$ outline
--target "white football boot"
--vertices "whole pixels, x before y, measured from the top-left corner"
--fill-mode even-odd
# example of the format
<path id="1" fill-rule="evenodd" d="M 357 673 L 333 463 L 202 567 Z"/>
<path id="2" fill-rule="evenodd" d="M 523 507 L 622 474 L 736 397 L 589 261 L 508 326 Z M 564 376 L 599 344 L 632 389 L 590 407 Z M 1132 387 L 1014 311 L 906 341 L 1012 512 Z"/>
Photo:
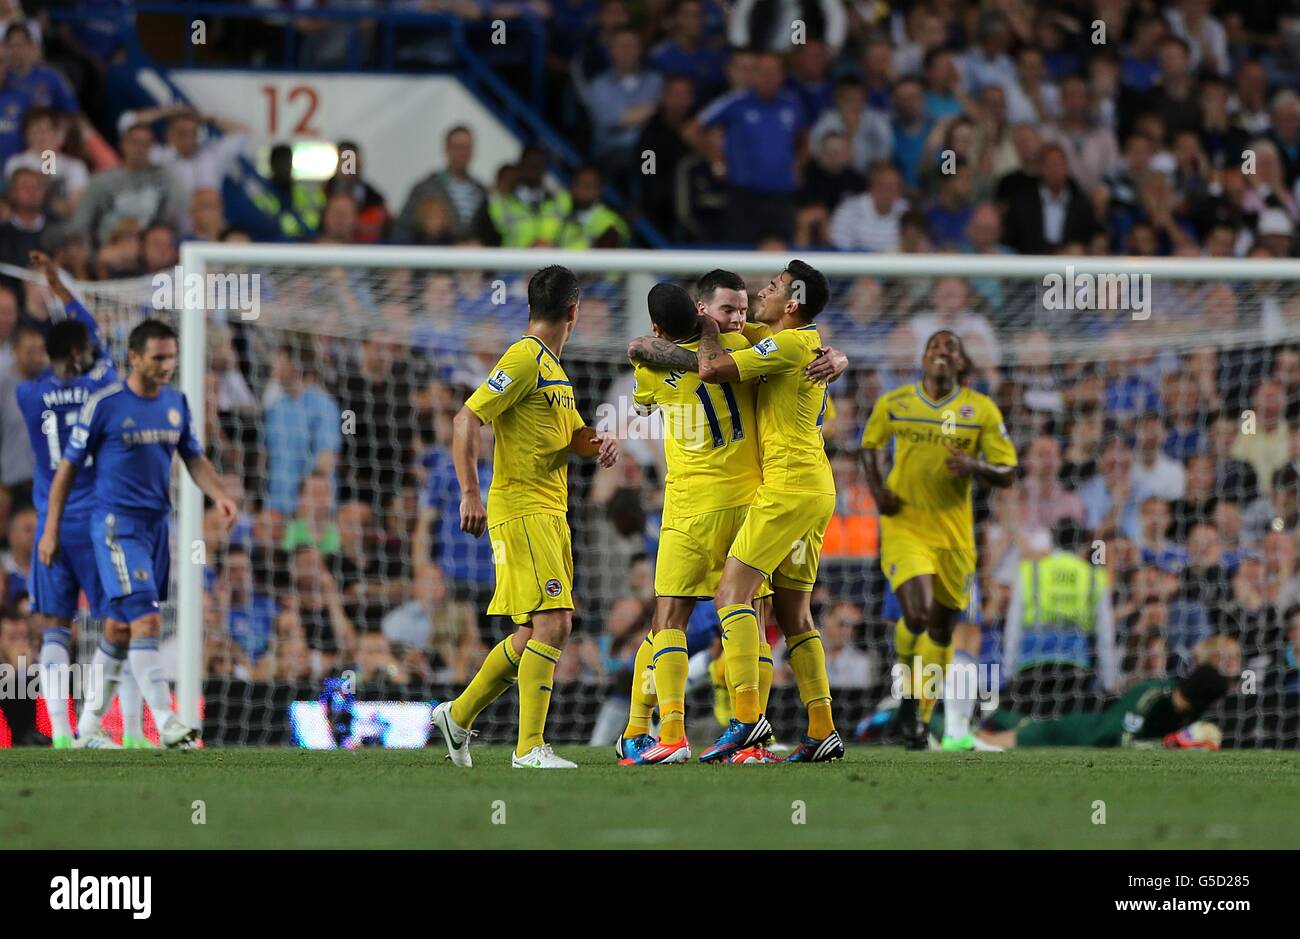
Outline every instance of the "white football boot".
<path id="1" fill-rule="evenodd" d="M 555 754 L 550 745 L 543 744 L 533 748 L 522 757 L 512 754 L 512 767 L 517 768 L 537 768 L 541 769 L 564 768 L 576 768 L 578 764 L 562 758 Z"/>
<path id="2" fill-rule="evenodd" d="M 167 721 L 160 732 L 160 741 L 165 748 L 172 749 L 192 747 L 199 737 L 199 731 L 186 725 L 173 715 Z"/>
<path id="3" fill-rule="evenodd" d="M 463 728 L 455 722 L 451 715 L 451 702 L 449 701 L 438 705 L 433 711 L 432 722 L 442 735 L 447 747 L 449 759 L 457 766 L 469 768 L 473 766 L 469 747 L 470 741 L 476 732 Z"/>

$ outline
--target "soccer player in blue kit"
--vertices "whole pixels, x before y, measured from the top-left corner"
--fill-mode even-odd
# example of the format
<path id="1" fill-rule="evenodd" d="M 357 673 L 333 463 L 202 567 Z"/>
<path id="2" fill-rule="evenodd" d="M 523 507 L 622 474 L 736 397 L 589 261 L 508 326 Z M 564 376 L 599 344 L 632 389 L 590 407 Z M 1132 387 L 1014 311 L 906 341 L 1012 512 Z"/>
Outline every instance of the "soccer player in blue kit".
<path id="1" fill-rule="evenodd" d="M 178 344 L 176 332 L 164 322 L 150 319 L 137 325 L 128 337 L 129 376 L 90 395 L 82 409 L 50 487 L 47 523 L 37 547 L 39 561 L 49 566 L 59 552 L 59 527 L 77 472 L 93 457 L 96 475 L 90 534 L 100 580 L 109 603 L 104 645 L 111 649 L 104 673 L 107 697 L 119 678 L 121 661 L 129 656 L 131 669 L 155 718 L 163 745 L 172 748 L 189 745 L 198 737 L 199 729 L 185 726 L 171 710 L 169 687 L 162 676 L 158 647 L 161 624 L 160 603 L 167 598 L 170 564 L 170 478 L 173 455 L 179 450 L 193 481 L 214 503 L 228 531 L 238 517 L 236 504 L 223 493 L 220 477 L 205 455 L 192 426 L 192 415 L 185 395 L 169 386 L 177 366 Z"/>
<path id="2" fill-rule="evenodd" d="M 100 619 L 108 613 L 90 541 L 90 519 L 95 483 L 95 466 L 87 465 L 69 492 L 59 528 L 65 550 L 49 566 L 34 558 L 31 584 L 32 608 L 43 635 L 40 660 L 42 691 L 48 706 L 54 748 L 117 746 L 101 729 L 100 721 L 112 698 L 88 694 L 77 739 L 73 740 L 67 705 L 69 688 L 66 679 L 73 638 L 71 626 L 77 612 L 79 591 L 86 593 L 91 618 Z M 79 413 L 91 394 L 119 380 L 118 373 L 100 339 L 96 320 L 62 283 L 49 256 L 32 251 L 31 264 L 42 273 L 64 307 L 67 318 L 52 325 L 45 336 L 51 368 L 18 386 L 16 396 L 36 459 L 33 488 L 38 540 L 44 528 L 51 483 Z M 128 677 L 121 689 L 135 694 L 135 683 Z M 132 703 L 138 714 L 137 694 Z"/>

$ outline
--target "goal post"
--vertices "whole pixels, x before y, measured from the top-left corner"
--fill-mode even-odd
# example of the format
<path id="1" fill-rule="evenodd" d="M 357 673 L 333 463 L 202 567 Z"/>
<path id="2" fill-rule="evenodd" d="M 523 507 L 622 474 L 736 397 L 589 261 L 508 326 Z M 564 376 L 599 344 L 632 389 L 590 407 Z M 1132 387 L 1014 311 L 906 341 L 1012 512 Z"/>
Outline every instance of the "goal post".
<path id="1" fill-rule="evenodd" d="M 1230 368 L 1242 367 L 1241 381 L 1255 382 L 1266 370 L 1250 356 L 1272 358 L 1278 349 L 1300 342 L 1300 261 L 1271 259 L 1056 257 L 1001 255 L 899 255 L 622 250 L 588 251 L 305 245 L 189 242 L 182 246 L 178 274 L 204 282 L 234 273 L 259 277 L 260 308 L 255 312 L 187 303 L 178 311 L 182 354 L 177 381 L 200 415 L 206 399 L 213 330 L 243 321 L 249 354 L 261 356 L 251 381 L 259 398 L 280 333 L 329 335 L 349 354 L 371 334 L 381 331 L 414 358 L 423 333 L 440 332 L 440 367 L 458 389 L 487 353 L 473 343 L 502 340 L 518 322 L 521 289 L 528 273 L 554 263 L 578 272 L 598 317 L 581 319 L 565 363 L 600 374 L 589 386 L 609 391 L 625 361 L 626 339 L 649 331 L 644 296 L 658 279 L 685 283 L 714 267 L 735 271 L 751 283 L 751 295 L 796 255 L 822 271 L 832 282 L 832 301 L 823 331 L 828 342 L 850 354 L 853 390 L 840 401 L 847 421 L 865 422 L 865 406 L 882 378 L 897 379 L 911 350 L 898 333 L 910 323 L 958 322 L 957 315 L 934 317 L 933 286 L 943 280 L 965 283 L 971 321 L 990 325 L 996 348 L 968 342 L 987 376 L 1001 371 L 1023 386 L 1018 370 L 1075 368 L 1122 354 L 1162 358 L 1161 379 L 1176 375 L 1186 356 L 1207 347 L 1226 359 L 1231 349 L 1243 351 Z M 197 725 L 204 692 L 204 564 L 192 563 L 194 546 L 204 542 L 203 498 L 186 474 L 179 472 L 175 574 L 177 648 L 176 689 L 182 718 Z M 580 561 L 586 601 L 600 604 L 604 618 L 618 597 L 600 571 L 604 542 L 592 542 Z M 450 292 L 460 300 L 446 301 L 447 280 L 476 278 L 486 297 L 494 284 L 508 295 L 512 319 L 498 321 L 492 300 L 468 307 L 459 286 Z M 868 577 L 850 551 L 831 575 L 871 596 L 863 617 L 879 617 L 878 571 Z M 1296 743 L 1293 715 L 1273 713 L 1295 703 L 1287 691 L 1254 725 L 1253 736 Z M 884 698 L 879 676 L 888 670 L 888 637 L 877 623 L 861 645 L 872 657 L 872 683 L 865 697 Z M 594 509 L 580 504 L 583 526 L 605 525 Z M 1068 434 L 1069 417 L 1058 410 L 1052 416 L 1057 436 Z M 594 424 L 598 401 L 579 402 Z M 105 284 L 81 284 L 91 301 Z M 1219 402 L 1225 408 L 1253 388 Z M 623 558 L 638 553 L 622 544 Z M 1043 411 L 1026 410 L 1038 422 Z"/>

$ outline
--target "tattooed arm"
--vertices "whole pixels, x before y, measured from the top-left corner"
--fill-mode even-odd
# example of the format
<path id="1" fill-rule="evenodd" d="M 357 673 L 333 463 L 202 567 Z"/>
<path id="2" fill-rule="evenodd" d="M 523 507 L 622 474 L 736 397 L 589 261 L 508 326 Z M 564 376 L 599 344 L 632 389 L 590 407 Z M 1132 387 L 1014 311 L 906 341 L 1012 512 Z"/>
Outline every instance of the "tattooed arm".
<path id="1" fill-rule="evenodd" d="M 641 336 L 630 341 L 628 348 L 628 358 L 653 366 L 672 370 L 693 372 L 698 370 L 697 353 L 683 348 L 673 341 L 652 336 Z"/>
<path id="2" fill-rule="evenodd" d="M 700 320 L 701 330 L 698 359 L 699 363 L 698 371 L 701 381 L 715 384 L 740 380 L 739 370 L 731 355 L 720 345 L 718 328 L 712 317 L 702 316 Z"/>

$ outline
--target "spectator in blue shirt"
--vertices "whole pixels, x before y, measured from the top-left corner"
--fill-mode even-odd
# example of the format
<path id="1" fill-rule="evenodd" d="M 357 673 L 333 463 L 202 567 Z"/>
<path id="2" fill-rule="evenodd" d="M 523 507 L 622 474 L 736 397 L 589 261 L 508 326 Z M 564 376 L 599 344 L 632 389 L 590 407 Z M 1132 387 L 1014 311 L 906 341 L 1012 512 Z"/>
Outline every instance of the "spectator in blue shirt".
<path id="1" fill-rule="evenodd" d="M 788 242 L 794 234 L 794 194 L 797 187 L 796 170 L 806 146 L 808 121 L 798 97 L 784 88 L 784 66 L 779 54 L 764 51 L 757 56 L 751 90 L 737 90 L 708 105 L 686 130 L 685 137 L 699 152 L 707 152 L 703 129 L 717 127 L 723 129 L 728 192 L 724 229 L 726 241 L 752 244 L 773 236 Z"/>
<path id="2" fill-rule="evenodd" d="M 318 386 L 314 357 L 305 349 L 286 343 L 277 353 L 274 376 L 279 385 L 279 394 L 267 404 L 264 422 L 264 435 L 268 462 L 266 508 L 292 518 L 297 507 L 298 492 L 303 479 L 314 473 L 324 475 L 333 485 L 335 468 L 341 445 L 340 411 L 337 402 Z"/>
<path id="3" fill-rule="evenodd" d="M 818 39 L 810 39 L 804 43 L 796 46 L 790 56 L 790 75 L 786 86 L 798 96 L 804 108 L 806 117 L 810 125 L 814 124 L 823 113 L 833 107 L 836 87 L 829 76 L 832 59 L 826 43 Z"/>
<path id="4" fill-rule="evenodd" d="M 935 121 L 963 115 L 971 103 L 964 93 L 955 53 L 948 49 L 941 48 L 927 51 L 924 62 L 925 98 L 925 113 L 928 118 Z"/>
<path id="5" fill-rule="evenodd" d="M 248 554 L 243 548 L 233 547 L 228 551 L 217 587 L 218 607 L 225 611 L 227 628 L 231 638 L 244 652 L 255 669 L 272 648 L 279 609 L 275 599 L 256 590 L 252 564 Z"/>
<path id="6" fill-rule="evenodd" d="M 1158 50 L 1161 43 L 1168 33 L 1166 22 L 1157 12 L 1138 18 L 1134 29 L 1132 42 L 1123 57 L 1121 68 L 1121 80 L 1123 85 L 1135 92 L 1146 92 L 1154 88 L 1160 77 Z"/>
<path id="7" fill-rule="evenodd" d="M 1185 547 L 1168 541 L 1168 535 L 1172 517 L 1169 503 L 1155 495 L 1143 499 L 1140 508 L 1140 532 L 1138 542 L 1143 564 L 1157 567 L 1162 571 L 1179 574 L 1190 564 L 1190 555 Z"/>
<path id="8" fill-rule="evenodd" d="M 56 111 L 72 114 L 79 112 L 79 105 L 68 81 L 59 71 L 47 65 L 41 64 L 40 50 L 35 43 L 28 28 L 20 22 L 9 26 L 5 35 L 5 50 L 8 62 L 8 72 L 5 82 L 6 87 L 25 93 L 31 105 L 49 108 Z"/>
<path id="9" fill-rule="evenodd" d="M 460 529 L 460 489 L 450 451 L 452 413 L 440 411 L 434 431 L 438 443 L 425 452 L 420 462 L 428 475 L 420 496 L 418 518 L 413 549 L 416 566 L 435 560 L 450 581 L 453 598 L 459 602 L 469 601 L 479 607 L 490 598 L 495 581 L 491 541 L 487 538 L 476 538 Z M 479 450 L 481 457 L 478 470 L 482 494 L 486 499 L 492 478 L 492 439 L 490 425 L 484 425 Z"/>
<path id="10" fill-rule="evenodd" d="M 26 93 L 7 80 L 13 74 L 6 71 L 4 65 L 0 62 L 0 158 L 6 162 L 12 157 L 22 152 L 24 148 L 23 119 L 31 100 Z"/>
<path id="11" fill-rule="evenodd" d="M 935 122 L 926 115 L 924 89 L 920 82 L 914 79 L 905 79 L 895 86 L 893 96 L 893 159 L 908 186 L 914 188 L 918 185 L 920 163 L 925 143 Z"/>
<path id="12" fill-rule="evenodd" d="M 650 119 L 656 110 L 663 83 L 662 75 L 642 67 L 642 41 L 639 34 L 630 27 L 616 31 L 609 43 L 610 69 L 597 77 L 586 90 L 584 97 L 593 131 L 592 151 L 599 165 L 609 176 L 623 175 L 635 161 L 634 146 L 641 129 Z"/>
<path id="13" fill-rule="evenodd" d="M 939 251 L 954 252 L 960 249 L 966 236 L 966 230 L 974 211 L 974 174 L 968 163 L 958 160 L 953 173 L 941 175 L 938 197 L 924 213 L 928 232 Z"/>
<path id="14" fill-rule="evenodd" d="M 726 79 L 725 71 L 727 59 L 725 50 L 710 42 L 705 33 L 705 12 L 702 0 L 680 0 L 672 14 L 671 26 L 665 39 L 650 50 L 649 60 L 653 68 L 664 76 L 680 75 L 690 78 L 694 86 L 695 100 L 700 102 L 709 101 L 725 87 Z"/>

